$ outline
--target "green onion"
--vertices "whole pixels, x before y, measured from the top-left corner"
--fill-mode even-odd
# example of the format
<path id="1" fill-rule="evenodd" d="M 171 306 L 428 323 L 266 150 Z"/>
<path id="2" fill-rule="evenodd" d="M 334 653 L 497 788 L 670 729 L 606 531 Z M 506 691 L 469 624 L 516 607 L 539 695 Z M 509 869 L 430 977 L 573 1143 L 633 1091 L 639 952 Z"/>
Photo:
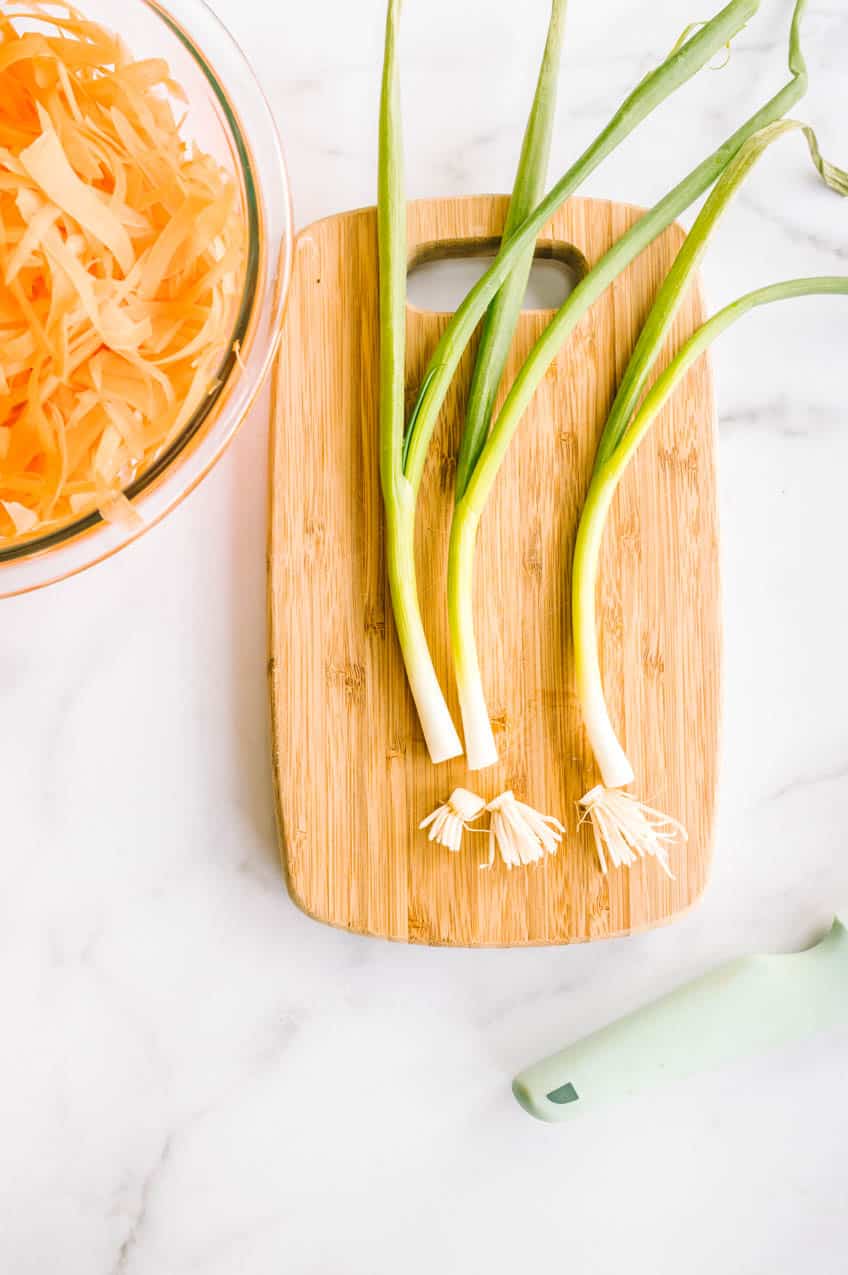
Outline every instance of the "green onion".
<path id="1" fill-rule="evenodd" d="M 385 52 L 380 112 L 378 200 L 380 340 L 380 478 L 386 516 L 387 568 L 395 625 L 409 683 L 432 761 L 440 762 L 461 754 L 463 750 L 434 669 L 419 607 L 414 548 L 415 512 L 415 490 L 404 474 L 402 460 L 405 411 L 406 282 L 407 276 L 407 222 L 403 172 L 399 78 L 396 46 L 401 0 L 389 0 L 386 27 Z"/>
<path id="2" fill-rule="evenodd" d="M 487 437 L 496 397 L 521 308 L 534 258 L 535 246 L 533 242 L 517 260 L 511 273 L 490 305 L 483 324 L 468 401 L 466 420 L 457 462 L 456 497 L 461 497 Z M 502 238 L 504 245 L 533 211 L 543 195 L 552 137 L 560 59 L 565 25 L 566 0 L 553 0 L 547 38 L 533 104 L 524 137 L 520 159 Z"/>
<path id="3" fill-rule="evenodd" d="M 494 404 L 519 315 L 535 251 L 535 238 L 516 260 L 513 270 L 492 302 L 484 320 L 468 401 L 467 414 L 457 462 L 455 501 L 461 499 L 488 436 Z M 552 133 L 565 14 L 565 0 L 554 0 L 544 53 L 503 234 L 504 245 L 535 208 L 543 194 Z M 470 770 L 482 769 L 497 762 L 497 750 L 491 728 L 473 643 L 453 646 L 453 656 Z M 449 604 L 462 608 L 463 615 L 451 618 L 451 631 L 466 632 L 473 624 L 473 601 L 470 589 L 448 590 Z M 451 558 L 454 576 L 470 579 L 471 562 L 461 562 L 455 554 Z M 465 551 L 473 554 L 473 543 Z"/>
<path id="4" fill-rule="evenodd" d="M 806 0 L 799 0 L 792 21 L 789 61 L 792 79 L 762 108 L 625 233 L 579 283 L 534 346 L 514 382 L 486 442 L 453 517 L 448 572 L 448 599 L 452 650 L 465 729 L 466 750 L 471 769 L 490 765 L 497 757 L 485 702 L 473 625 L 473 573 L 474 549 L 479 522 L 508 447 L 531 399 L 561 347 L 596 299 L 602 294 L 615 278 L 715 181 L 752 135 L 782 115 L 806 91 L 807 77 L 799 40 L 799 22 Z M 811 145 L 815 165 L 823 172 L 825 167 L 817 150 Z M 421 427 L 421 412 L 415 430 Z"/>
<path id="5" fill-rule="evenodd" d="M 669 875 L 668 850 L 685 833 L 681 825 L 620 791 L 634 780 L 633 770 L 612 726 L 603 691 L 597 644 L 595 600 L 600 552 L 606 520 L 616 489 L 638 446 L 684 373 L 716 337 L 754 307 L 804 294 L 848 293 L 848 279 L 835 277 L 793 280 L 757 290 L 737 300 L 707 322 L 688 340 L 645 396 L 640 408 L 635 408 L 672 320 L 719 219 L 752 166 L 771 143 L 790 130 L 803 128 L 814 157 L 819 157 L 813 131 L 791 120 L 760 129 L 742 148 L 719 180 L 692 228 L 658 294 L 626 372 L 599 447 L 598 457 L 578 530 L 572 574 L 572 611 L 577 689 L 586 729 L 603 781 L 583 798 L 582 804 L 591 819 L 602 870 L 606 871 L 607 856 L 615 866 L 632 863 L 643 854 L 656 857 Z M 828 185 L 843 194 L 848 193 L 848 177 L 828 164 L 824 174 Z"/>

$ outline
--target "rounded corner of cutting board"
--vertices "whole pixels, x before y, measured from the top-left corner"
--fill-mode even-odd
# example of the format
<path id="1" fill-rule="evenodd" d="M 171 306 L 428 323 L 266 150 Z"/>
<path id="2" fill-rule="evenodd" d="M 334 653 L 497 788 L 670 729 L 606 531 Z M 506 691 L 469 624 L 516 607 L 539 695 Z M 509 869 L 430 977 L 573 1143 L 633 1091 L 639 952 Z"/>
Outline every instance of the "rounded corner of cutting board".
<path id="1" fill-rule="evenodd" d="M 486 667 L 489 697 L 503 746 L 503 764 L 484 782 L 456 762 L 437 770 L 427 763 L 395 643 L 382 563 L 382 516 L 376 473 L 376 250 L 373 209 L 357 209 L 301 230 L 321 255 L 297 259 L 275 383 L 269 564 L 273 752 L 283 864 L 291 898 L 303 914 L 347 932 L 433 946 L 518 946 L 571 943 L 623 936 L 666 923 L 697 905 L 707 885 L 712 852 L 720 713 L 721 631 L 714 403 L 708 362 L 692 370 L 640 453 L 619 494 L 605 556 L 599 608 L 605 679 L 647 800 L 685 818 L 691 838 L 669 883 L 654 862 L 603 877 L 598 868 L 587 827 L 577 827 L 576 802 L 595 777 L 571 684 L 563 544 L 570 544 L 597 434 L 646 310 L 685 233 L 677 224 L 639 258 L 584 319 L 540 388 L 506 462 L 480 534 L 477 607 L 481 650 L 499 650 L 502 666 Z M 454 785 L 474 786 L 488 797 L 508 786 L 567 822 L 569 837 L 560 855 L 524 872 L 479 872 L 480 838 L 469 836 L 459 857 L 436 849 L 416 830 L 418 822 Z M 410 244 L 501 232 L 507 199 L 474 196 L 410 204 Z M 642 212 L 629 205 L 575 198 L 552 221 L 544 236 L 575 245 L 591 264 Z M 442 556 L 448 527 L 439 494 L 458 430 L 459 411 L 449 403 L 434 439 L 422 493 L 421 521 Z M 409 381 L 413 390 L 446 317 L 410 310 Z M 691 290 L 671 338 L 677 344 L 704 318 L 700 285 Z M 516 590 L 515 618 L 496 627 L 481 597 L 503 595 L 507 579 Z M 545 314 L 523 314 L 509 376 L 544 325 Z M 443 616 L 428 614 L 438 671 L 449 684 Z M 504 676 L 506 666 L 521 680 L 524 719 Z M 518 517 L 517 493 L 530 483 L 535 493 Z M 285 842 L 284 828 L 297 828 L 296 846 Z"/>

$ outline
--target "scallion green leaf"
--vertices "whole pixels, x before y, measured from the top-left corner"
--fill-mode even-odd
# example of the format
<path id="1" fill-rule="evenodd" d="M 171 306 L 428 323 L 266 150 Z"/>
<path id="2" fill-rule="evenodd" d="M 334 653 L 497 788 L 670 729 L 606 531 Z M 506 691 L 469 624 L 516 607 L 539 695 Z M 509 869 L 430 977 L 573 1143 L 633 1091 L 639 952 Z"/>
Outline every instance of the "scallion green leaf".
<path id="1" fill-rule="evenodd" d="M 535 253 L 535 239 L 519 258 L 488 310 L 483 323 L 468 400 L 465 423 L 457 463 L 455 490 L 457 499 L 461 498 L 488 434 L 496 397 L 521 309 Z M 503 243 L 507 243 L 512 235 L 533 211 L 543 196 L 549 157 L 556 103 L 559 68 L 565 25 L 566 0 L 552 0 L 551 17 L 534 99 L 524 137 L 520 159 L 503 233 Z M 416 426 L 411 420 L 409 428 L 412 432 Z"/>
<path id="2" fill-rule="evenodd" d="M 475 285 L 450 320 L 432 356 L 422 385 L 421 402 L 415 406 L 415 430 L 408 431 L 404 442 L 404 472 L 416 491 L 419 487 L 430 442 L 437 418 L 466 346 L 495 295 L 548 220 L 591 172 L 656 108 L 703 67 L 743 27 L 759 7 L 759 0 L 733 0 L 673 52 L 660 66 L 646 76 L 628 96 L 607 125 L 502 248 L 493 264 Z M 804 66 L 793 68 L 793 81 L 774 102 L 762 110 L 726 144 L 738 149 L 747 136 L 768 119 L 761 118 L 771 107 L 778 112 L 768 118 L 780 118 L 807 88 Z M 722 147 L 722 159 L 712 177 L 706 177 L 701 190 L 705 190 L 729 158 Z M 799 0 L 800 9 L 806 0 Z"/>

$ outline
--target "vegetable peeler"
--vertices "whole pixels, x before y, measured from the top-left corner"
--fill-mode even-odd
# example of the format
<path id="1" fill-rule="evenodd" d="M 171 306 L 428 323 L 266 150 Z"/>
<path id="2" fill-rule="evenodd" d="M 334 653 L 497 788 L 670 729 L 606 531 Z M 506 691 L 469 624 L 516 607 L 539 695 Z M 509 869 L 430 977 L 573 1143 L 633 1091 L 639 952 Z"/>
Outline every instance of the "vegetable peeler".
<path id="1" fill-rule="evenodd" d="M 848 1021 L 848 931 L 837 916 L 828 935 L 814 947 L 796 954 L 751 956 L 731 962 L 522 1071 L 513 1082 L 513 1094 L 527 1113 L 547 1122 L 560 1122 L 588 1109 L 653 1090 L 671 1081 L 757 1054 Z"/>

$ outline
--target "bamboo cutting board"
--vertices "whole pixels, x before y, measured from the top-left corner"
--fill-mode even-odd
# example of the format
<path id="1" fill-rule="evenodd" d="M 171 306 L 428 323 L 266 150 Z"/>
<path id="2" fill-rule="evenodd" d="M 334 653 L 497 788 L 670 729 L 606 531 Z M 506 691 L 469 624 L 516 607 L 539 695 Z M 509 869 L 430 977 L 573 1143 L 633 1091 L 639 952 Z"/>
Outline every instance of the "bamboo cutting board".
<path id="1" fill-rule="evenodd" d="M 690 842 L 675 854 L 673 883 L 654 862 L 602 876 L 587 825 L 578 826 L 577 800 L 598 780 L 574 694 L 569 612 L 569 564 L 580 510 L 599 436 L 616 387 L 650 303 L 683 238 L 677 226 L 640 257 L 586 316 L 540 386 L 499 477 L 479 535 L 475 600 L 479 649 L 502 762 L 493 770 L 469 774 L 462 759 L 437 768 L 430 764 L 404 678 L 387 592 L 378 472 L 376 216 L 371 209 L 329 218 L 300 233 L 278 369 L 272 435 L 269 576 L 273 754 L 282 850 L 291 896 L 311 917 L 358 932 L 421 944 L 516 945 L 575 942 L 624 934 L 669 921 L 699 898 L 708 874 L 715 798 L 720 687 L 720 617 L 713 396 L 708 363 L 695 366 L 643 445 L 618 494 L 606 537 L 599 601 L 604 681 L 645 801 L 683 820 Z M 432 846 L 416 825 L 459 784 L 490 799 L 505 788 L 567 824 L 561 853 L 530 869 L 481 871 L 487 838 L 467 834 L 460 856 Z M 419 587 L 436 666 L 460 722 L 449 669 L 444 580 L 454 460 L 472 359 L 468 354 L 434 437 L 419 506 Z M 508 205 L 501 197 L 420 201 L 409 208 L 410 260 L 497 240 Z M 543 235 L 541 252 L 592 265 L 640 214 L 638 208 L 575 198 L 555 217 Z M 446 316 L 408 309 L 408 391 L 411 402 Z M 523 313 L 507 375 L 510 380 L 550 314 Z M 704 318 L 697 286 L 682 309 L 668 347 L 676 347 Z"/>

